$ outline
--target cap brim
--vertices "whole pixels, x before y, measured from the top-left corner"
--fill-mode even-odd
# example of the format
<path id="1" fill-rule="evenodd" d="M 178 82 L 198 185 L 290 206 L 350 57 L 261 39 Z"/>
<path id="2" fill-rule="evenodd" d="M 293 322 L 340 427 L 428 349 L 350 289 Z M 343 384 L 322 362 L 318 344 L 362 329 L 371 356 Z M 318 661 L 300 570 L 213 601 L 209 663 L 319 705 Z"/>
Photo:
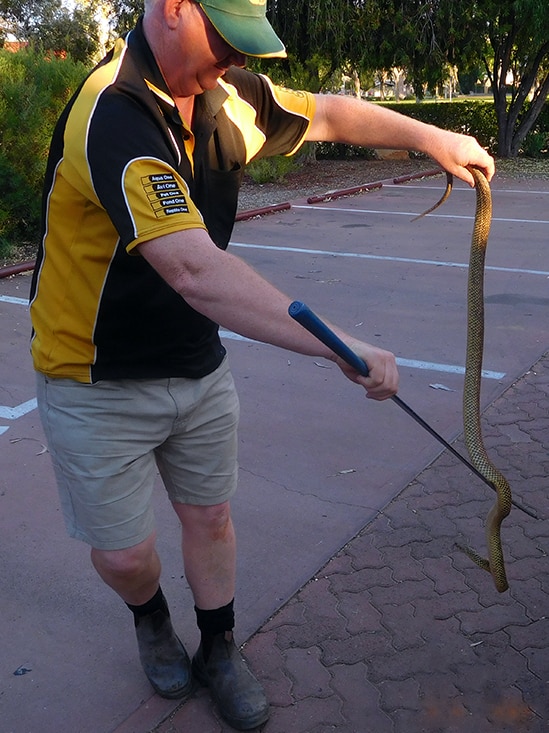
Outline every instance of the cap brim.
<path id="1" fill-rule="evenodd" d="M 244 55 L 262 58 L 285 58 L 287 54 L 284 45 L 274 31 L 266 17 L 251 17 L 231 14 L 208 5 L 199 4 L 217 31 L 228 44 Z"/>

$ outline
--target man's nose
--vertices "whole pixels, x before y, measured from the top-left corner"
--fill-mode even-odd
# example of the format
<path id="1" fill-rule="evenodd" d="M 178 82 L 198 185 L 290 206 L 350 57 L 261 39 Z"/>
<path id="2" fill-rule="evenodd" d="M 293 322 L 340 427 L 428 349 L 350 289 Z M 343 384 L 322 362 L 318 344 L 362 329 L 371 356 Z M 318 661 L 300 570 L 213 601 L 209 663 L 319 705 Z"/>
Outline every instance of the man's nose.
<path id="1" fill-rule="evenodd" d="M 247 56 L 239 52 L 232 48 L 232 52 L 230 57 L 232 65 L 242 68 L 246 65 Z"/>

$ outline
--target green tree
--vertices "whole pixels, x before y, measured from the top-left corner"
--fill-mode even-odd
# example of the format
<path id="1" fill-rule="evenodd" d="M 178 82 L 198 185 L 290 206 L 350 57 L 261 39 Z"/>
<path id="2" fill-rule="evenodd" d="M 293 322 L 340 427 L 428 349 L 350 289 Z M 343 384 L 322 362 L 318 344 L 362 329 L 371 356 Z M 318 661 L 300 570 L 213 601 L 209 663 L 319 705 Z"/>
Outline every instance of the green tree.
<path id="1" fill-rule="evenodd" d="M 143 0 L 110 0 L 111 10 L 111 23 L 115 36 L 119 36 L 132 29 L 135 25 L 139 17 L 144 11 L 144 7 Z"/>
<path id="2" fill-rule="evenodd" d="M 484 63 L 491 82 L 498 123 L 498 154 L 502 157 L 515 157 L 529 132 L 533 130 L 549 94 L 549 3 L 545 0 L 507 0 L 507 2 L 487 2 L 479 3 L 480 22 L 484 21 L 490 48 L 484 48 L 480 55 Z"/>
<path id="3" fill-rule="evenodd" d="M 423 99 L 426 90 L 435 91 L 441 83 L 453 77 L 455 64 L 460 54 L 468 58 L 470 54 L 470 37 L 468 29 L 468 20 L 473 2 L 455 2 L 451 0 L 368 0 L 368 11 L 364 22 L 368 25 L 363 34 L 372 36 L 369 45 L 372 56 L 370 62 L 378 69 L 389 73 L 393 68 L 406 69 L 406 77 L 418 100 Z"/>
<path id="4" fill-rule="evenodd" d="M 74 60 L 89 64 L 96 58 L 100 45 L 100 30 L 96 15 L 97 7 L 94 0 L 82 0 L 76 3 L 72 9 L 67 8 L 61 0 L 0 0 L 0 14 L 10 25 L 14 34 L 21 40 L 27 41 L 38 49 L 59 54 L 69 54 Z"/>
<path id="5" fill-rule="evenodd" d="M 268 12 L 271 22 L 288 47 L 289 60 L 278 65 L 286 70 L 286 76 L 295 79 L 298 75 L 303 77 L 302 69 L 310 69 L 309 89 L 319 91 L 328 87 L 334 75 L 343 71 L 351 77 L 371 76 L 374 70 L 389 72 L 395 67 L 404 68 L 418 98 L 422 98 L 426 87 L 435 88 L 444 78 L 451 55 L 448 51 L 451 25 L 447 16 L 451 14 L 453 2 L 441 0 L 308 0 L 274 0 Z"/>
<path id="6" fill-rule="evenodd" d="M 362 6 L 369 4 L 356 0 L 274 0 L 268 6 L 268 18 L 287 47 L 288 59 L 280 61 L 260 63 L 260 67 L 266 69 L 275 78 L 295 87 L 299 86 L 315 92 L 340 88 L 341 77 L 334 83 L 334 75 L 344 70 L 350 76 L 359 77 L 367 67 L 368 37 L 363 35 L 365 25 L 363 21 L 365 10 Z"/>
<path id="7" fill-rule="evenodd" d="M 457 3 L 453 0 L 369 0 L 378 7 L 377 22 L 370 26 L 376 40 L 373 46 L 375 66 L 387 70 L 394 66 L 405 67 L 417 97 L 422 98 L 424 86 L 433 88 L 443 79 L 445 67 L 456 65 L 465 73 L 479 66 L 485 69 L 491 83 L 498 125 L 498 154 L 502 157 L 513 157 L 517 155 L 525 138 L 534 126 L 549 93 L 549 3 L 545 0 L 469 0 Z M 377 16 L 369 9 L 369 21 Z"/>
<path id="8" fill-rule="evenodd" d="M 288 47 L 289 60 L 262 66 L 289 85 L 301 85 L 316 92 L 330 87 L 330 80 L 343 70 L 351 75 L 373 69 L 390 73 L 395 67 L 404 69 L 418 99 L 423 98 L 425 89 L 435 90 L 456 66 L 465 74 L 479 67 L 485 69 L 491 83 L 498 125 L 498 154 L 502 157 L 516 157 L 529 133 L 536 130 L 536 123 L 549 93 L 549 2 L 544 0 L 447 0 L 302 0 L 273 0 L 268 10 L 270 19 Z"/>

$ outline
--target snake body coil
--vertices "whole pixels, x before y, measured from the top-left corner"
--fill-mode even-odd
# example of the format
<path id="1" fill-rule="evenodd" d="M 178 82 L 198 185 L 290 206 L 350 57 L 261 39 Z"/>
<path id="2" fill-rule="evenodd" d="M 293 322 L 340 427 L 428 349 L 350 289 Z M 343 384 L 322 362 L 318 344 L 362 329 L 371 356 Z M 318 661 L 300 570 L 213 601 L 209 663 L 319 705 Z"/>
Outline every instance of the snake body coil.
<path id="1" fill-rule="evenodd" d="M 512 496 L 508 481 L 489 459 L 483 442 L 480 420 L 480 391 L 484 338 L 484 270 L 485 256 L 491 222 L 492 210 L 490 187 L 484 175 L 478 169 L 470 168 L 475 180 L 477 196 L 475 220 L 471 242 L 467 302 L 467 332 L 466 365 L 463 398 L 463 418 L 465 442 L 473 465 L 492 483 L 496 490 L 496 500 L 488 515 L 486 523 L 486 536 L 488 548 L 488 559 L 483 558 L 468 548 L 462 548 L 478 565 L 491 573 L 497 590 L 502 593 L 508 588 L 500 534 L 501 523 L 510 513 Z"/>
<path id="2" fill-rule="evenodd" d="M 484 268 L 486 251 L 491 224 L 492 206 L 490 186 L 483 173 L 474 167 L 470 167 L 476 186 L 476 211 L 471 243 L 467 296 L 467 338 L 465 374 L 463 396 L 463 419 L 465 443 L 473 466 L 493 487 L 496 493 L 496 500 L 488 515 L 486 522 L 486 537 L 488 549 L 488 559 L 470 548 L 457 544 L 478 566 L 491 573 L 497 591 L 502 592 L 508 589 L 500 532 L 502 522 L 509 514 L 512 503 L 511 489 L 507 480 L 489 459 L 483 441 L 480 417 L 480 394 L 484 341 Z M 448 197 L 452 189 L 452 175 L 447 172 L 447 185 L 444 194 L 435 205 L 419 216 L 424 216 L 440 206 Z"/>

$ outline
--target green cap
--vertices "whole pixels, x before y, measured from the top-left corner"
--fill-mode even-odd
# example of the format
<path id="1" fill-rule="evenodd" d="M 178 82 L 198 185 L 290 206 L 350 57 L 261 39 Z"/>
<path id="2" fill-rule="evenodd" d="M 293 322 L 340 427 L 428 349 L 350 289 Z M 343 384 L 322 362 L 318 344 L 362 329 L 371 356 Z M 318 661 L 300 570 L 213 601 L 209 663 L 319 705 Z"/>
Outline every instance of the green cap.
<path id="1" fill-rule="evenodd" d="M 266 58 L 273 57 L 286 57 L 285 47 L 274 31 L 266 17 L 266 0 L 199 0 L 200 5 L 217 31 L 228 44 L 244 55 Z"/>

